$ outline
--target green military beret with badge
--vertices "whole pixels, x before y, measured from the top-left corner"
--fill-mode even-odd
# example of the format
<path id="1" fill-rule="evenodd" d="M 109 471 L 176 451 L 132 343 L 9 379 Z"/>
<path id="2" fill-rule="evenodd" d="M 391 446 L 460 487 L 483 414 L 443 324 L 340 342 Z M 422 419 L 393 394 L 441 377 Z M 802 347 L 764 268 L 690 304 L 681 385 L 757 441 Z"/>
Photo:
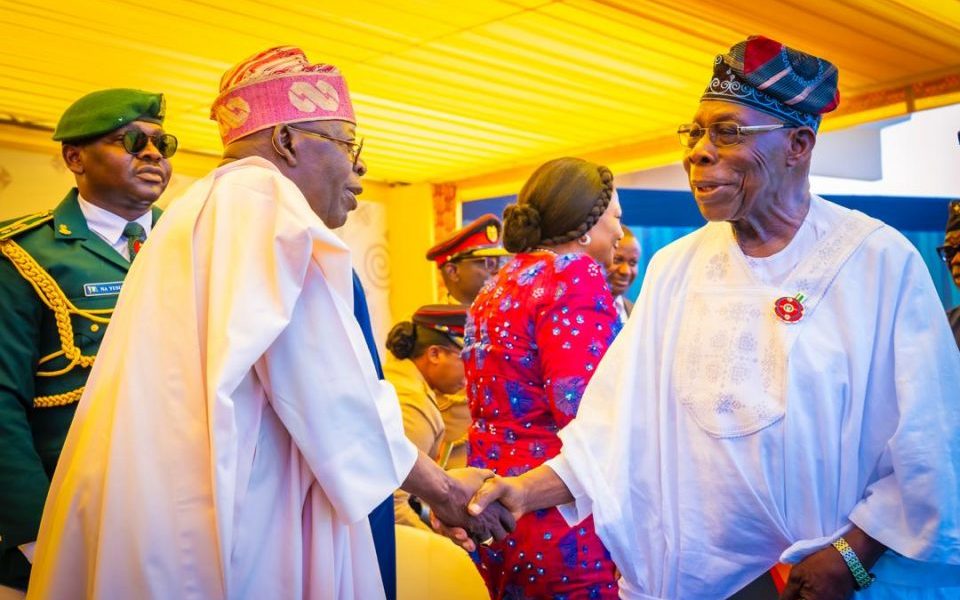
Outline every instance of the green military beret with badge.
<path id="1" fill-rule="evenodd" d="M 53 135 L 55 141 L 68 142 L 86 140 L 106 134 L 134 121 L 145 121 L 162 125 L 165 114 L 165 100 L 163 94 L 146 92 L 141 90 L 120 88 L 96 91 L 86 95 L 74 102 L 62 115 Z"/>

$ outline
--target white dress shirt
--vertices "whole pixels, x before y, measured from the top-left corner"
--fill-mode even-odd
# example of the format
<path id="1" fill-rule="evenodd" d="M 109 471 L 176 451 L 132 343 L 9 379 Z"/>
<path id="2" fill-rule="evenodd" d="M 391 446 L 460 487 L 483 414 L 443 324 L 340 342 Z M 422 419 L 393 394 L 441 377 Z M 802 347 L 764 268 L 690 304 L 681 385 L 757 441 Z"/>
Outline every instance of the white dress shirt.
<path id="1" fill-rule="evenodd" d="M 626 323 L 628 318 L 628 314 L 626 310 L 626 306 L 624 300 L 623 295 L 619 295 L 614 297 L 614 307 L 618 315 L 621 325 Z"/>
<path id="2" fill-rule="evenodd" d="M 89 229 L 100 237 L 109 245 L 128 260 L 130 260 L 127 238 L 122 234 L 128 221 L 119 215 L 95 205 L 84 199 L 78 193 L 78 203 L 87 223 Z M 139 217 L 135 221 L 143 227 L 145 235 L 149 236 L 153 220 L 152 211 L 148 211 Z"/>

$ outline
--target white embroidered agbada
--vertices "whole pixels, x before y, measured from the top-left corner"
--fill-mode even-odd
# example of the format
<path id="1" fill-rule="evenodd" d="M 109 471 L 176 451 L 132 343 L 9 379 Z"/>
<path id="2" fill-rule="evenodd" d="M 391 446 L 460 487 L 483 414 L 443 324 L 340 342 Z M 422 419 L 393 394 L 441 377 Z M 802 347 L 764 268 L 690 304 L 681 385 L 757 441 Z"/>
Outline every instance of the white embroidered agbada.
<path id="1" fill-rule="evenodd" d="M 416 450 L 404 435 L 396 396 L 389 384 L 380 382 L 353 313 L 350 252 L 311 210 L 298 188 L 264 159 L 249 158 L 223 166 L 195 184 L 167 212 L 134 263 L 61 456 L 46 505 L 30 587 L 30 598 L 204 599 L 239 598 L 330 599 L 383 597 L 383 592 L 367 515 L 403 481 L 415 462 Z"/>
<path id="2" fill-rule="evenodd" d="M 712 223 L 665 248 L 653 259 L 630 320 L 604 358 L 585 393 L 576 419 L 561 431 L 563 454 L 547 463 L 569 487 L 576 500 L 561 509 L 571 522 L 593 513 L 598 532 L 622 572 L 621 595 L 625 598 L 726 598 L 779 561 L 796 562 L 840 536 L 853 523 L 890 548 L 873 569 L 878 581 L 856 598 L 910 598 L 919 585 L 960 586 L 960 364 L 928 272 L 919 255 L 898 232 L 870 218 L 814 196 L 808 216 L 792 242 L 771 261 L 744 257 L 727 223 Z M 806 294 L 803 319 L 791 325 L 774 316 L 775 299 Z M 923 591 L 927 598 L 956 598 L 960 588 Z"/>

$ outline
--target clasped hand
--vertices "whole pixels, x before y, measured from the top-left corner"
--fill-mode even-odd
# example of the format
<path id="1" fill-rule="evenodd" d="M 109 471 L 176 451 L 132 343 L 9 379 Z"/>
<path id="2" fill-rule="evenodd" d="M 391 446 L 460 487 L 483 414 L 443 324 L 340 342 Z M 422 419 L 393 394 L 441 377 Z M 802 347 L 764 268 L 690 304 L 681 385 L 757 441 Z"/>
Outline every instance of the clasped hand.
<path id="1" fill-rule="evenodd" d="M 452 482 L 445 502 L 438 502 L 431 505 L 431 519 L 434 524 L 434 529 L 443 532 L 440 523 L 450 529 L 455 529 L 463 539 L 471 539 L 477 543 L 491 539 L 501 540 L 514 530 L 516 524 L 514 516 L 499 502 L 494 503 L 485 510 L 474 513 L 468 512 L 467 508 L 476 493 L 488 479 L 495 478 L 495 474 L 491 470 L 470 468 L 446 471 Z M 457 543 L 464 545 L 458 538 Z"/>
<path id="2" fill-rule="evenodd" d="M 516 521 L 524 512 L 521 508 L 520 490 L 510 484 L 511 479 L 497 477 L 491 470 L 471 469 L 448 470 L 448 474 L 460 483 L 459 496 L 450 502 L 455 507 L 453 516 L 435 509 L 431 514 L 431 525 L 435 531 L 449 538 L 468 551 L 474 551 L 478 543 L 488 543 L 493 540 L 501 540 L 515 528 Z M 462 520 L 465 515 L 466 521 Z"/>

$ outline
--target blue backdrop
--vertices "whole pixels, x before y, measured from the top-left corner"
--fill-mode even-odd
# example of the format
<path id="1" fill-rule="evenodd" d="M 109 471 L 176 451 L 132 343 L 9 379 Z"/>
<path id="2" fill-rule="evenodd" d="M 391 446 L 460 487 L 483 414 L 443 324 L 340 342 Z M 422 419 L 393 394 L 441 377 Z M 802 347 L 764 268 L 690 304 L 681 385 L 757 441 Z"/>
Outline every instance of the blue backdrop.
<path id="1" fill-rule="evenodd" d="M 948 270 L 936 253 L 936 247 L 943 244 L 943 232 L 946 220 L 948 198 L 866 196 L 824 196 L 829 200 L 850 208 L 860 210 L 896 228 L 916 246 L 929 269 L 938 293 L 945 307 L 960 305 L 960 291 L 954 286 Z M 627 293 L 628 297 L 635 299 L 650 259 L 658 249 L 705 224 L 690 193 L 686 191 L 669 191 L 622 189 L 618 191 L 623 211 L 622 222 L 633 230 L 640 242 L 642 252 L 637 280 Z M 516 201 L 515 195 L 465 202 L 462 208 L 463 222 L 467 223 L 484 214 L 491 213 L 501 215 L 507 205 Z"/>

